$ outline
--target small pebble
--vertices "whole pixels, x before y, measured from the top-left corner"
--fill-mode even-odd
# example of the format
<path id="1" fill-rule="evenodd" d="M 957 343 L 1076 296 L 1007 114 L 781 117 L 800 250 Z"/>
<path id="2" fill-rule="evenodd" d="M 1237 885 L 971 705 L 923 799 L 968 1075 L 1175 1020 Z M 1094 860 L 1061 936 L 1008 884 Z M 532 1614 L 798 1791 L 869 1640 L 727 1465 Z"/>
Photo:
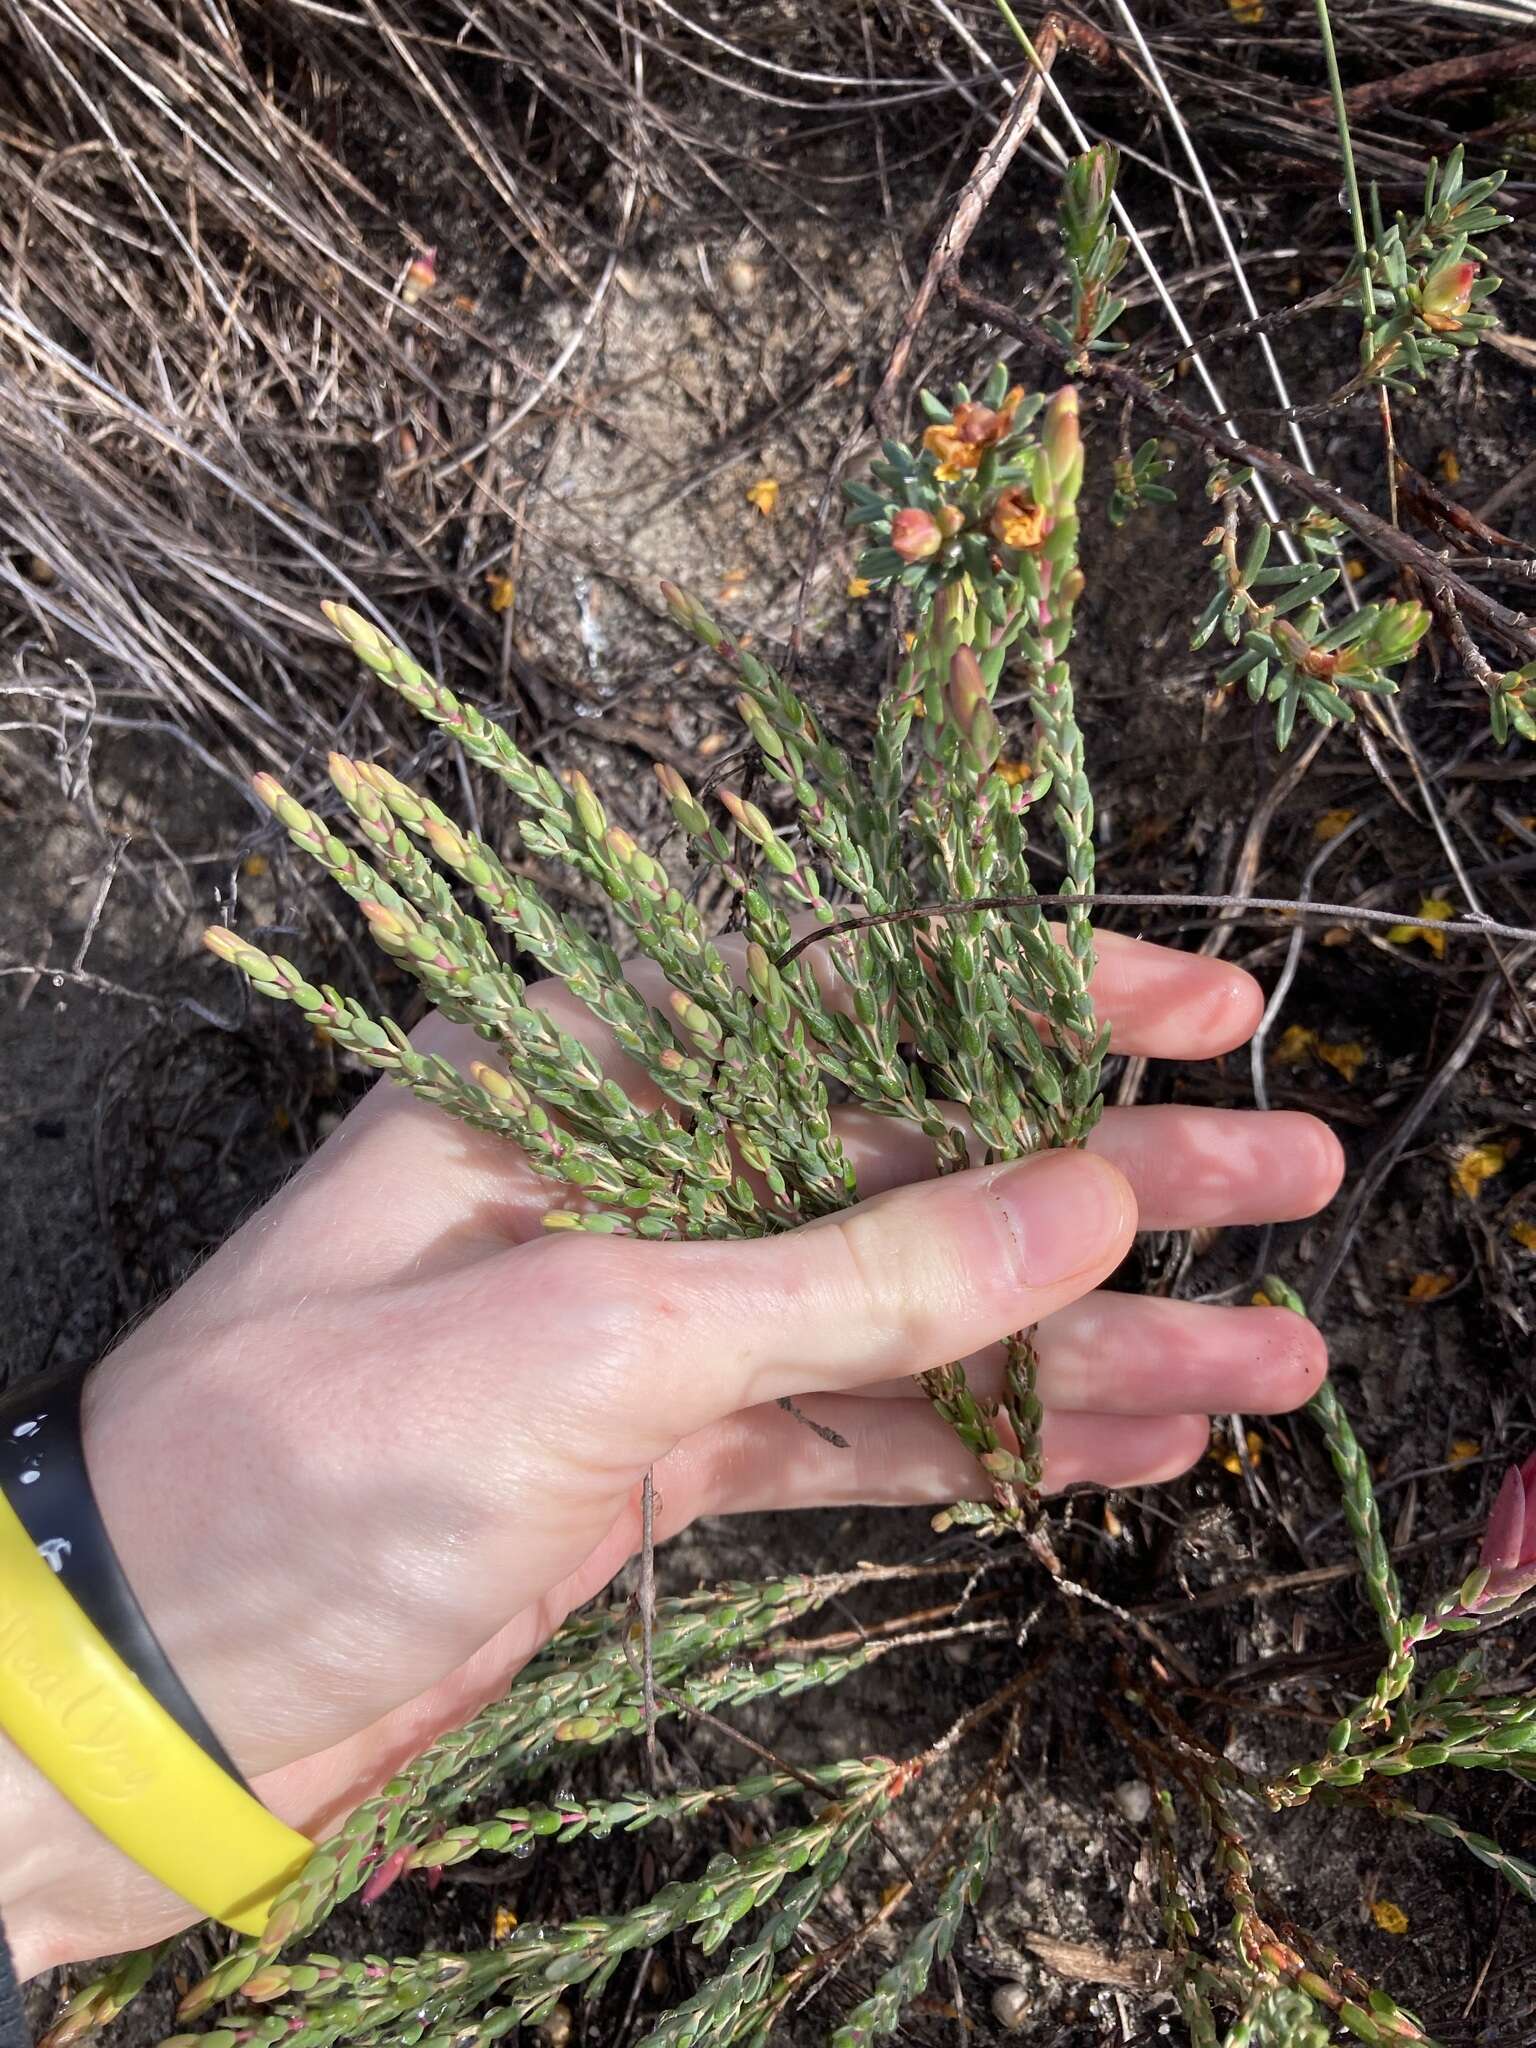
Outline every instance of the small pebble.
<path id="1" fill-rule="evenodd" d="M 1150 1788 L 1141 1780 L 1127 1780 L 1114 1787 L 1113 1797 L 1116 1805 L 1124 1819 L 1132 1826 L 1141 1826 L 1149 1816 L 1152 1800 Z"/>
<path id="2" fill-rule="evenodd" d="M 991 2006 L 993 2017 L 1005 2031 L 1014 2032 L 1022 2030 L 1033 2008 L 1034 2000 L 1028 1987 L 1021 1982 L 1011 1981 L 999 1984 L 992 1995 Z"/>
<path id="3" fill-rule="evenodd" d="M 545 2048 L 564 2048 L 572 2033 L 572 2016 L 570 2010 L 562 2003 L 555 2006 L 538 2026 L 537 2033 Z"/>

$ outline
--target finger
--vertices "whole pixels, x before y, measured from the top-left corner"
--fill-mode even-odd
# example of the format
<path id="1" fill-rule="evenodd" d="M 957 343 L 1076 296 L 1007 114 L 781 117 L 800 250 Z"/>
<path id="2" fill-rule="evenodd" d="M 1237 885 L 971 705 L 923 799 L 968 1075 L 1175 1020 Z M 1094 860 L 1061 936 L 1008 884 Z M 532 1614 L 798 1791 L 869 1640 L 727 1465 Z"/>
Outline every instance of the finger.
<path id="1" fill-rule="evenodd" d="M 1143 1229 L 1168 1229 L 1288 1221 L 1316 1213 L 1336 1193 L 1345 1165 L 1342 1147 L 1327 1125 L 1306 1113 L 1237 1111 L 1168 1105 L 1106 1110 L 1088 1140 L 1088 1150 L 1111 1161 L 1132 1184 Z M 866 1194 L 934 1175 L 933 1145 L 916 1127 L 866 1111 L 842 1111 L 834 1123 Z M 941 1111 L 959 1126 L 968 1120 L 940 1104 Z"/>
<path id="2" fill-rule="evenodd" d="M 383 1079 L 263 1215 L 260 1230 L 285 1227 L 288 1284 L 298 1291 L 363 1287 L 393 1278 L 445 1270 L 539 1232 L 551 1189 L 507 1141 L 457 1123 Z M 1250 1035 L 1262 1007 L 1262 992 L 1247 974 L 1221 963 L 1107 932 L 1097 935 L 1100 961 L 1092 987 L 1117 1050 L 1200 1059 L 1221 1052 Z M 597 1053 L 602 1065 L 646 1108 L 659 1103 L 659 1092 L 641 1068 L 620 1053 L 610 1033 L 562 983 L 537 984 L 530 998 Z M 486 1049 L 473 1033 L 433 1015 L 412 1035 L 414 1044 L 464 1069 Z M 334 1258 L 323 1219 L 353 1207 L 367 1210 L 373 1227 L 342 1264 Z M 666 1014 L 667 987 L 658 969 L 642 960 L 628 970 L 637 987 Z M 727 937 L 720 946 L 735 974 L 743 973 L 745 941 Z M 843 986 L 822 956 L 817 969 L 834 998 Z M 235 1263 L 226 1257 L 214 1277 L 225 1286 Z M 257 1271 L 241 1247 L 247 1276 Z"/>
<path id="3" fill-rule="evenodd" d="M 851 1505 L 926 1505 L 982 1496 L 986 1487 L 975 1461 L 924 1398 L 873 1403 L 845 1395 L 807 1398 L 802 1412 L 844 1439 L 840 1448 L 774 1404 L 746 1410 L 686 1441 L 657 1468 L 658 1534 L 671 1534 L 698 1516 Z M 1046 1492 L 1088 1483 L 1114 1488 L 1160 1483 L 1184 1471 L 1201 1457 L 1209 1437 L 1205 1414 L 1173 1414 L 1138 1420 L 1048 1411 L 1041 1427 Z"/>
<path id="4" fill-rule="evenodd" d="M 1095 932 L 1096 966 L 1089 986 L 1098 1020 L 1110 1028 L 1112 1050 L 1120 1053 L 1186 1060 L 1213 1058 L 1246 1042 L 1256 1028 L 1264 1007 L 1263 989 L 1249 973 L 1228 963 L 1107 931 Z M 641 1070 L 619 1053 L 610 1034 L 564 984 L 552 981 L 537 984 L 529 998 L 592 1048 L 616 1077 L 649 1091 L 652 1086 Z M 828 1007 L 845 1012 L 852 1002 L 826 945 L 815 945 L 798 957 L 811 969 Z M 628 962 L 625 976 L 663 1015 L 669 1014 L 669 986 L 660 969 L 647 959 Z M 745 981 L 746 938 L 728 934 L 715 943 L 737 984 Z M 791 926 L 801 935 L 814 925 L 800 917 Z"/>
<path id="5" fill-rule="evenodd" d="M 1112 1050 L 1125 1054 L 1184 1060 L 1214 1058 L 1247 1042 L 1259 1024 L 1265 1001 L 1261 985 L 1246 971 L 1222 961 L 1099 929 L 1093 936 L 1098 961 L 1089 987 L 1099 1021 L 1110 1025 Z"/>
<path id="6" fill-rule="evenodd" d="M 1038 1393 L 1049 1409 L 1131 1417 L 1201 1412 L 1282 1413 L 1309 1401 L 1327 1374 L 1324 1338 L 1307 1319 L 1281 1309 L 1217 1306 L 1159 1300 L 1098 1290 L 1053 1315 L 1037 1330 Z M 966 1360 L 967 1379 L 980 1395 L 995 1399 L 1003 1390 L 1005 1355 L 997 1347 Z M 856 1390 L 858 1398 L 909 1399 L 910 1381 L 895 1379 Z"/>
<path id="7" fill-rule="evenodd" d="M 505 1349 L 509 1315 L 515 1315 L 518 1350 L 529 1357 L 581 1360 L 581 1371 L 536 1374 L 526 1394 L 525 1419 L 555 1453 L 589 1469 L 644 1466 L 683 1437 L 732 1411 L 783 1395 L 834 1391 L 943 1364 L 1037 1321 L 1102 1280 L 1122 1259 L 1136 1227 L 1128 1184 L 1109 1163 L 1065 1150 L 899 1190 L 777 1237 L 726 1243 L 659 1243 L 585 1235 L 543 1242 L 413 1291 L 413 1318 L 436 1330 L 449 1318 L 465 1358 Z"/>

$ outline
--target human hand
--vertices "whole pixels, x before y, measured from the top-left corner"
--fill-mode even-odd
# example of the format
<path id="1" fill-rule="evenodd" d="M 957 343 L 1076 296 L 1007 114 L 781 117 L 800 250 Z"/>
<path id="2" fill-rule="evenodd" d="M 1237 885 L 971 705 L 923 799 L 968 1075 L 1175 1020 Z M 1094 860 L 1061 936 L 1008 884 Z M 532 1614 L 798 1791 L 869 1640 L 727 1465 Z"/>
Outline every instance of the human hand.
<path id="1" fill-rule="evenodd" d="M 868 1198 L 858 1208 L 773 1239 L 673 1245 L 542 1231 L 552 1192 L 508 1149 L 380 1083 L 290 1184 L 97 1370 L 88 1389 L 85 1443 L 103 1516 L 142 1604 L 191 1693 L 269 1806 L 318 1835 L 440 1730 L 467 1717 L 638 1548 L 640 1479 L 655 1466 L 660 1537 L 702 1514 L 843 1503 L 943 1502 L 977 1490 L 978 1470 L 910 1382 L 912 1373 L 963 1356 L 978 1387 L 996 1390 L 1003 1335 L 1037 1321 L 1047 1485 L 1133 1485 L 1172 1477 L 1201 1455 L 1208 1410 L 1277 1411 L 1307 1399 L 1324 1371 L 1320 1337 L 1285 1310 L 1206 1307 L 1099 1292 L 1137 1229 L 1283 1220 L 1311 1213 L 1334 1193 L 1342 1158 L 1327 1128 L 1308 1116 L 1158 1107 L 1107 1111 L 1088 1148 L 931 1180 L 930 1148 L 918 1133 L 860 1111 L 837 1117 Z M 145 1944 L 189 1921 L 190 1911 L 115 1853 L 0 1743 L 0 1842 L 0 1903 L 22 1970 Z M 1252 1032 L 1262 1000 L 1250 977 L 1219 964 L 1102 934 L 1094 997 L 1120 1051 L 1189 1060 L 1231 1049 Z M 549 983 L 539 997 L 639 1096 L 643 1086 L 568 991 Z M 434 1018 L 417 1042 L 466 1062 L 480 1043 Z M 775 1405 L 786 1394 L 848 1441 L 840 1450 Z"/>

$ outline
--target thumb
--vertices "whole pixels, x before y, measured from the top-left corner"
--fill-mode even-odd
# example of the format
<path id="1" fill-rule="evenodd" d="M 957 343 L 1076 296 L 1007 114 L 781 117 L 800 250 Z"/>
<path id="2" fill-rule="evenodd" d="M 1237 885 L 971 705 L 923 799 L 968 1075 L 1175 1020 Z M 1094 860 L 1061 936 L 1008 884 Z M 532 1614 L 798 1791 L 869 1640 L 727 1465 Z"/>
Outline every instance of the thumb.
<path id="1" fill-rule="evenodd" d="M 559 1302 L 562 1352 L 589 1362 L 562 1390 L 591 1452 L 595 1436 L 642 1465 L 673 1442 L 738 1410 L 786 1395 L 832 1391 L 922 1371 L 964 1357 L 1061 1308 L 1101 1282 L 1125 1256 L 1137 1223 L 1130 1184 L 1108 1160 L 1079 1151 L 1057 1151 L 903 1187 L 786 1234 L 743 1242 L 669 1243 L 573 1235 L 536 1248 L 533 1259 L 546 1262 L 547 1290 L 522 1267 L 519 1303 Z"/>

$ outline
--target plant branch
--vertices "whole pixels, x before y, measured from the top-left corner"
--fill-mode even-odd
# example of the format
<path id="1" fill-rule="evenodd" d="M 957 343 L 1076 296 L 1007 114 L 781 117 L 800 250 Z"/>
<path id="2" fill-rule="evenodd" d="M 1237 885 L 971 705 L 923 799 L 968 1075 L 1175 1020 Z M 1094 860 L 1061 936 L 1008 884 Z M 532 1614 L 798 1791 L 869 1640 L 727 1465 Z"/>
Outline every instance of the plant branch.
<path id="1" fill-rule="evenodd" d="M 1464 615 L 1527 660 L 1536 659 L 1536 629 L 1527 615 L 1500 604 L 1450 569 L 1443 559 L 1344 492 L 1282 456 L 1229 433 L 1150 385 L 1141 377 L 1104 356 L 1077 365 L 1080 378 L 1131 398 L 1170 432 L 1240 466 L 1249 467 L 1343 522 L 1377 558 L 1414 572 L 1432 586 L 1447 589 Z M 1014 309 L 970 290 L 953 271 L 944 278 L 943 291 L 960 313 L 1043 350 L 1056 361 L 1066 365 L 1072 352 L 1057 342 L 1041 325 Z"/>

